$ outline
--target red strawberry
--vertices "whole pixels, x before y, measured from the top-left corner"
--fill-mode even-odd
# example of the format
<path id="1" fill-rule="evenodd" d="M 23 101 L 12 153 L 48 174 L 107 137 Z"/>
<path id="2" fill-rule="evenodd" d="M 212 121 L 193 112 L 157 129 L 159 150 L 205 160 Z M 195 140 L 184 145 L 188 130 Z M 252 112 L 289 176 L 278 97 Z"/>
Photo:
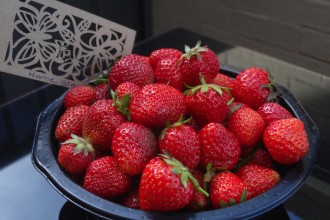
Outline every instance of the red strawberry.
<path id="1" fill-rule="evenodd" d="M 194 188 L 193 196 L 189 203 L 186 207 L 189 211 L 193 211 L 195 212 L 204 210 L 207 206 L 208 204 L 207 197 L 202 193 L 195 189 Z M 193 170 L 191 172 L 194 178 L 198 181 L 199 185 L 203 188 L 203 175 L 201 171 L 199 170 Z"/>
<path id="2" fill-rule="evenodd" d="M 264 167 L 259 165 L 252 164 L 250 165 L 246 165 L 242 167 L 237 171 L 237 175 L 242 179 L 247 189 L 247 195 L 248 193 L 247 199 L 250 199 L 255 197 L 261 194 L 270 189 L 277 184 L 280 180 L 280 176 L 278 172 L 272 169 Z"/>
<path id="3" fill-rule="evenodd" d="M 199 40 L 194 48 L 190 48 L 187 46 L 185 46 L 185 52 L 180 59 L 178 65 L 179 65 L 179 69 L 182 75 L 183 83 L 184 83 L 190 86 L 197 86 L 200 82 L 200 77 L 201 73 L 207 83 L 211 82 L 218 73 L 220 65 L 216 55 L 213 51 L 206 47 L 201 47 L 201 43 Z"/>
<path id="4" fill-rule="evenodd" d="M 301 120 L 294 118 L 288 119 L 283 119 L 272 122 L 265 130 L 263 136 L 263 141 L 270 154 L 274 161 L 283 164 L 290 164 L 294 163 L 298 161 L 307 153 L 309 146 L 308 140 L 305 128 L 303 123 Z"/>
<path id="5" fill-rule="evenodd" d="M 149 62 L 148 57 L 143 56 L 135 54 L 130 54 L 123 57 L 116 62 L 112 67 L 109 73 L 109 84 L 112 90 L 116 90 L 118 85 L 124 82 L 132 82 L 136 84 L 140 87 L 153 83 L 154 79 L 153 70 Z"/>
<path id="6" fill-rule="evenodd" d="M 64 96 L 63 103 L 63 104 L 65 108 L 69 108 L 73 106 L 82 105 L 90 105 L 95 101 L 96 97 L 96 93 L 94 88 L 90 86 L 76 86 L 69 89 Z"/>
<path id="7" fill-rule="evenodd" d="M 144 210 L 163 211 L 172 211 L 181 209 L 187 205 L 190 201 L 192 199 L 194 186 L 208 195 L 208 194 L 199 187 L 198 182 L 192 175 L 186 167 L 185 167 L 177 160 L 168 155 L 159 157 L 156 157 L 149 162 L 142 173 L 139 190 L 139 196 L 140 208 Z"/>
<path id="8" fill-rule="evenodd" d="M 257 148 L 253 153 L 251 156 L 251 158 L 246 158 L 250 156 L 251 155 L 247 155 L 244 159 L 248 159 L 247 165 L 248 164 L 255 164 L 270 168 L 273 168 L 273 160 L 269 153 L 267 149 L 263 147 L 264 148 Z"/>
<path id="9" fill-rule="evenodd" d="M 118 93 L 118 98 L 122 98 L 124 95 L 129 94 L 130 94 L 130 99 L 133 99 L 137 93 L 140 89 L 140 87 L 136 84 L 132 82 L 126 82 L 119 84 L 116 90 Z"/>
<path id="10" fill-rule="evenodd" d="M 57 139 L 61 142 L 63 142 L 71 138 L 71 134 L 76 134 L 74 135 L 81 136 L 82 134 L 82 124 L 85 117 L 90 107 L 86 105 L 80 105 L 78 106 L 74 106 L 65 110 L 65 111 L 61 116 L 57 124 L 55 131 L 55 135 Z"/>
<path id="11" fill-rule="evenodd" d="M 86 141 L 83 139 L 75 135 L 72 135 L 72 139 L 70 139 L 60 145 L 59 153 L 58 154 L 58 162 L 60 166 L 64 168 L 67 172 L 73 175 L 78 176 L 84 174 L 88 166 L 95 158 L 95 154 L 94 149 L 91 144 Z"/>
<path id="12" fill-rule="evenodd" d="M 135 189 L 132 190 L 121 198 L 120 200 L 120 204 L 124 205 L 125 206 L 130 208 L 139 209 L 139 204 L 138 189 L 133 188 Z"/>
<path id="13" fill-rule="evenodd" d="M 227 171 L 225 172 L 221 172 L 212 177 L 210 184 L 210 201 L 212 204 L 214 208 L 223 208 L 245 201 L 247 196 L 246 189 L 244 182 L 235 174 L 231 172 Z"/>
<path id="14" fill-rule="evenodd" d="M 252 67 L 244 70 L 238 74 L 233 83 L 232 89 L 231 91 L 233 96 L 237 102 L 242 102 L 246 104 L 255 110 L 259 107 L 266 102 L 271 93 L 271 86 L 268 74 L 264 69 Z"/>
<path id="15" fill-rule="evenodd" d="M 213 167 L 217 167 L 228 170 L 232 169 L 238 161 L 241 153 L 241 149 L 238 141 L 234 134 L 227 129 L 220 123 L 210 123 L 205 126 L 200 130 L 199 135 L 200 140 L 201 144 L 201 164 L 204 169 L 208 163 L 212 163 Z"/>
<path id="16" fill-rule="evenodd" d="M 219 72 L 211 82 L 213 84 L 219 85 L 219 86 L 228 88 L 232 88 L 232 86 L 234 79 L 224 74 L 220 73 Z"/>
<path id="17" fill-rule="evenodd" d="M 122 123 L 126 122 L 126 117 L 118 111 L 115 105 L 113 100 L 107 99 L 103 99 L 95 102 L 90 108 L 87 114 L 88 115 L 83 122 L 82 131 L 83 137 L 89 141 L 98 151 L 102 152 L 106 152 L 110 150 L 112 138 L 116 128 Z"/>
<path id="18" fill-rule="evenodd" d="M 129 107 L 131 117 L 133 122 L 135 122 L 151 128 L 163 128 L 166 126 L 166 122 L 174 123 L 179 119 L 181 115 L 185 115 L 186 111 L 186 107 L 184 101 L 184 97 L 182 93 L 178 90 L 170 86 L 163 84 L 158 84 L 156 83 L 154 84 L 147 85 L 141 89 L 131 101 Z"/>
<path id="19" fill-rule="evenodd" d="M 279 104 L 275 102 L 267 102 L 259 107 L 257 110 L 257 111 L 263 118 L 265 122 L 266 126 L 267 126 L 272 122 L 276 120 L 282 119 L 293 118 L 293 116 L 289 111 Z"/>
<path id="20" fill-rule="evenodd" d="M 182 117 L 178 122 L 173 123 L 173 124 L 166 127 L 161 134 L 158 139 L 158 144 L 160 152 L 164 152 L 162 151 L 165 150 L 175 158 L 179 160 L 185 166 L 191 170 L 195 169 L 199 163 L 200 159 L 200 143 L 198 135 L 193 128 L 189 126 L 184 124 L 187 121 L 182 121 Z"/>
<path id="21" fill-rule="evenodd" d="M 251 148 L 255 146 L 262 138 L 263 130 L 264 132 L 265 125 L 264 121 L 260 114 L 254 110 L 248 107 L 243 105 L 229 115 L 226 126 L 237 138 L 242 148 Z"/>
<path id="22" fill-rule="evenodd" d="M 183 90 L 183 87 L 182 76 L 178 68 L 177 63 L 178 59 L 169 58 L 165 58 L 165 59 L 160 60 L 157 64 L 154 69 L 155 82 L 157 83 L 161 83 L 169 85 L 174 87 L 178 89 L 179 90 Z"/>
<path id="23" fill-rule="evenodd" d="M 111 148 L 114 156 L 118 162 L 119 166 L 123 169 L 124 172 L 130 175 L 136 175 L 141 174 L 146 164 L 153 158 L 157 155 L 158 148 L 157 147 L 157 140 L 155 136 L 150 129 L 142 125 L 131 122 L 126 122 L 118 126 L 114 133 L 112 140 L 112 144 Z"/>
<path id="24" fill-rule="evenodd" d="M 96 195 L 106 199 L 116 198 L 125 194 L 129 191 L 132 184 L 132 179 L 126 174 L 122 170 L 118 165 L 116 160 L 112 157 L 108 156 L 104 156 L 104 157 L 97 159 L 90 163 L 86 171 L 84 179 L 83 187 L 90 192 Z"/>
<path id="25" fill-rule="evenodd" d="M 182 54 L 182 52 L 176 49 L 172 48 L 160 48 L 162 49 L 158 49 L 152 52 L 149 57 L 149 61 L 153 69 L 154 68 L 155 68 L 158 62 L 163 59 L 167 59 L 169 58 L 173 60 L 179 60 Z"/>
<path id="26" fill-rule="evenodd" d="M 110 88 L 108 84 L 109 83 L 101 83 L 94 87 L 95 88 L 96 96 L 96 100 L 104 99 L 108 98 Z"/>
<path id="27" fill-rule="evenodd" d="M 214 122 L 220 123 L 223 122 L 227 114 L 230 110 L 228 104 L 231 98 L 230 94 L 226 93 L 229 91 L 223 91 L 222 87 L 212 84 L 207 84 L 202 78 L 201 80 L 202 84 L 185 91 L 185 101 L 187 108 L 187 113 L 193 117 L 201 127 L 209 123 Z"/>

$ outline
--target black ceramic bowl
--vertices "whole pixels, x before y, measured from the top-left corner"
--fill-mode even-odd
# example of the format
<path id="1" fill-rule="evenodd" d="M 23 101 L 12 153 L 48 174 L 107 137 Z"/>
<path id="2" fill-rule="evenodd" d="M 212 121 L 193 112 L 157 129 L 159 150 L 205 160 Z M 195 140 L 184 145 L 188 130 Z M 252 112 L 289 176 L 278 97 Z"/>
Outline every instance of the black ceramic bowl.
<path id="1" fill-rule="evenodd" d="M 271 189 L 263 194 L 245 202 L 236 205 L 221 209 L 193 213 L 185 212 L 169 212 L 171 213 L 145 211 L 128 208 L 116 203 L 101 198 L 87 191 L 70 179 L 70 177 L 59 166 L 56 160 L 59 147 L 59 142 L 54 138 L 56 124 L 64 109 L 62 104 L 63 96 L 51 103 L 40 115 L 38 121 L 32 152 L 32 161 L 35 167 L 60 194 L 73 203 L 85 210 L 103 218 L 144 219 L 238 219 L 248 219 L 256 217 L 274 208 L 282 203 L 295 193 L 301 186 L 312 170 L 319 142 L 319 133 L 317 127 L 297 100 L 288 90 L 278 84 L 276 88 L 281 95 L 280 103 L 299 119 L 303 121 L 305 125 L 309 142 L 309 149 L 307 153 L 298 163 L 288 166 L 282 166 L 276 167 L 282 177 L 281 182 Z M 234 77 L 242 70 L 229 66 L 222 66 L 220 71 L 230 76 Z"/>

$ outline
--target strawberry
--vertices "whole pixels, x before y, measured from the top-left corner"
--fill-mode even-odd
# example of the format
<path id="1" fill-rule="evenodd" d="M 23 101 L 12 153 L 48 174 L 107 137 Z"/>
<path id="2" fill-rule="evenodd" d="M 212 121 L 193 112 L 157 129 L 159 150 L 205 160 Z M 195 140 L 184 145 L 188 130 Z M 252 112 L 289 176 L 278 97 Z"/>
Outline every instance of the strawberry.
<path id="1" fill-rule="evenodd" d="M 172 211 L 181 209 L 187 205 L 190 201 L 192 199 L 194 186 L 206 195 L 208 196 L 207 192 L 206 192 L 200 188 L 197 180 L 192 175 L 187 168 L 182 165 L 179 161 L 169 155 L 162 155 L 149 161 L 142 174 L 139 189 L 139 196 L 140 208 L 144 210 L 161 211 Z"/>
<path id="2" fill-rule="evenodd" d="M 282 119 L 272 122 L 265 130 L 263 136 L 263 141 L 270 154 L 274 161 L 283 164 L 291 164 L 297 162 L 307 153 L 309 146 L 308 140 L 305 128 L 303 123 L 301 120 L 294 118 L 288 119 Z"/>
<path id="3" fill-rule="evenodd" d="M 207 198 L 203 193 L 198 191 L 199 190 L 194 189 L 193 196 L 188 205 L 186 206 L 187 210 L 196 212 L 199 211 L 206 209 L 208 202 Z M 198 182 L 201 187 L 205 190 L 202 186 L 203 186 L 203 173 L 199 170 L 192 170 L 191 173 L 193 176 Z"/>
<path id="4" fill-rule="evenodd" d="M 145 166 L 150 160 L 156 156 L 158 148 L 157 147 L 157 140 L 155 136 L 150 129 L 142 125 L 131 122 L 126 122 L 118 126 L 114 133 L 112 140 L 112 144 L 111 148 L 113 155 L 124 172 L 130 175 L 136 175 L 141 174 Z"/>
<path id="5" fill-rule="evenodd" d="M 280 176 L 278 172 L 272 169 L 264 167 L 259 165 L 252 164 L 250 165 L 246 165 L 242 167 L 237 171 L 237 175 L 242 179 L 246 187 L 247 191 L 247 199 L 250 199 L 255 197 L 261 194 L 270 189 L 277 184 L 280 180 Z"/>
<path id="6" fill-rule="evenodd" d="M 96 97 L 96 93 L 94 88 L 90 86 L 76 86 L 69 89 L 64 96 L 63 103 L 63 104 L 65 108 L 69 108 L 73 106 L 82 105 L 90 105 L 95 101 Z"/>
<path id="7" fill-rule="evenodd" d="M 247 165 L 248 164 L 255 164 L 270 168 L 273 168 L 273 160 L 268 151 L 265 147 L 261 147 L 263 148 L 257 148 L 250 157 L 249 153 L 244 159 L 248 159 Z"/>
<path id="8" fill-rule="evenodd" d="M 227 114 L 230 110 L 228 104 L 231 99 L 231 97 L 227 90 L 222 87 L 218 86 L 214 84 L 206 84 L 205 80 L 201 77 L 201 85 L 194 87 L 189 89 L 184 92 L 185 96 L 185 101 L 187 108 L 187 113 L 193 117 L 201 127 L 209 123 L 214 122 L 220 123 L 223 122 Z"/>
<path id="9" fill-rule="evenodd" d="M 201 47 L 201 43 L 199 40 L 194 48 L 190 48 L 187 46 L 185 46 L 185 51 L 186 53 L 182 55 L 179 61 L 178 65 L 180 72 L 182 75 L 183 83 L 189 86 L 197 86 L 200 82 L 200 73 L 207 83 L 211 82 L 218 73 L 220 65 L 216 55 L 213 51 L 206 47 Z"/>
<path id="10" fill-rule="evenodd" d="M 149 58 L 147 57 L 135 54 L 130 54 L 123 57 L 116 62 L 112 67 L 109 73 L 109 84 L 112 90 L 116 90 L 118 85 L 124 82 L 132 82 L 136 84 L 140 87 L 150 84 L 154 82 L 154 77 L 153 70 L 149 62 Z"/>
<path id="11" fill-rule="evenodd" d="M 76 136 L 77 135 L 72 135 L 72 139 L 70 139 L 60 145 L 60 148 L 58 154 L 58 162 L 60 166 L 64 168 L 67 172 L 73 175 L 78 176 L 84 174 L 88 166 L 95 158 L 95 154 L 94 149 L 91 144 L 86 141 L 80 137 Z"/>
<path id="12" fill-rule="evenodd" d="M 240 145 L 237 139 L 232 132 L 225 128 L 222 124 L 218 123 L 209 123 L 200 130 L 199 135 L 201 146 L 201 160 L 200 162 L 202 167 L 205 168 L 210 162 L 214 167 L 218 167 L 225 170 L 229 170 L 233 168 L 238 161 L 241 153 Z"/>
<path id="13" fill-rule="evenodd" d="M 226 127 L 235 135 L 239 142 L 242 148 L 252 148 L 262 139 L 262 135 L 265 127 L 265 124 L 263 119 L 259 113 L 251 108 L 243 105 L 230 114 L 227 121 Z"/>
<path id="14" fill-rule="evenodd" d="M 178 89 L 179 90 L 183 90 L 183 87 L 182 76 L 177 65 L 177 63 L 178 59 L 168 58 L 164 58 L 157 63 L 154 69 L 155 82 L 157 83 L 161 83 L 169 85 L 174 87 Z"/>
<path id="15" fill-rule="evenodd" d="M 210 201 L 214 208 L 224 208 L 245 201 L 247 197 L 246 188 L 244 182 L 235 174 L 229 171 L 224 171 L 226 172 L 221 172 L 212 177 L 210 184 Z"/>
<path id="16" fill-rule="evenodd" d="M 82 129 L 82 136 L 90 142 L 98 151 L 102 152 L 106 152 L 110 150 L 112 138 L 116 128 L 122 123 L 126 122 L 126 117 L 121 113 L 117 109 L 114 103 L 114 100 L 107 99 L 103 99 L 95 102 L 90 108 L 87 114 L 88 115 L 83 122 Z"/>
<path id="17" fill-rule="evenodd" d="M 184 101 L 184 97 L 182 93 L 178 90 L 168 85 L 155 83 L 153 84 L 147 85 L 142 88 L 131 101 L 129 106 L 130 114 L 132 121 L 143 125 L 152 128 L 156 128 L 161 129 L 165 127 L 168 120 L 172 124 L 177 121 L 182 114 L 184 116 L 186 112 L 186 107 Z"/>
<path id="18" fill-rule="evenodd" d="M 222 73 L 218 73 L 215 77 L 211 82 L 213 84 L 215 84 L 219 86 L 229 88 L 229 89 L 232 88 L 233 81 L 234 79 Z"/>
<path id="19" fill-rule="evenodd" d="M 58 141 L 63 142 L 71 138 L 71 134 L 76 134 L 74 135 L 81 136 L 82 134 L 82 125 L 84 118 L 85 118 L 90 107 L 86 105 L 80 105 L 78 106 L 74 106 L 65 110 L 64 112 L 57 123 L 55 131 L 55 136 Z"/>
<path id="20" fill-rule="evenodd" d="M 133 188 L 135 189 L 132 190 L 128 193 L 123 196 L 120 200 L 120 204 L 124 205 L 125 206 L 130 208 L 139 209 L 139 202 L 138 189 Z"/>
<path id="21" fill-rule="evenodd" d="M 275 102 L 267 102 L 259 107 L 257 110 L 257 111 L 263 118 L 265 122 L 266 127 L 267 126 L 272 122 L 276 120 L 282 119 L 293 118 L 293 116 L 289 111 L 279 104 Z"/>
<path id="22" fill-rule="evenodd" d="M 109 83 L 101 83 L 94 87 L 96 94 L 96 100 L 104 99 L 108 98 L 110 88 L 108 84 Z"/>
<path id="23" fill-rule="evenodd" d="M 182 121 L 182 116 L 179 121 L 167 126 L 162 132 L 158 139 L 158 144 L 160 152 L 166 151 L 181 162 L 185 166 L 191 170 L 195 169 L 199 163 L 200 159 L 200 143 L 198 135 L 196 131 L 191 127 L 184 124 L 188 121 Z"/>
<path id="24" fill-rule="evenodd" d="M 90 192 L 96 195 L 106 199 L 116 198 L 125 194 L 129 191 L 132 184 L 132 179 L 126 174 L 123 171 L 118 165 L 116 159 L 110 156 L 105 156 L 91 162 L 88 167 L 84 178 L 83 187 Z"/>
<path id="25" fill-rule="evenodd" d="M 163 48 L 153 51 L 149 56 L 149 61 L 153 69 L 154 69 L 159 61 L 163 59 L 166 59 L 171 58 L 169 59 L 174 60 L 178 61 L 182 55 L 182 52 L 176 49 L 172 48 Z"/>
<path id="26" fill-rule="evenodd" d="M 267 101 L 270 96 L 272 88 L 268 73 L 264 70 L 260 68 L 252 67 L 244 70 L 238 74 L 233 83 L 231 92 L 233 96 L 237 102 L 242 102 L 246 104 L 255 110 Z"/>
<path id="27" fill-rule="evenodd" d="M 136 84 L 132 82 L 125 82 L 120 84 L 119 84 L 116 89 L 116 90 L 118 93 L 118 98 L 122 98 L 124 95 L 129 94 L 130 94 L 130 99 L 133 99 L 137 93 L 140 89 L 140 87 Z"/>

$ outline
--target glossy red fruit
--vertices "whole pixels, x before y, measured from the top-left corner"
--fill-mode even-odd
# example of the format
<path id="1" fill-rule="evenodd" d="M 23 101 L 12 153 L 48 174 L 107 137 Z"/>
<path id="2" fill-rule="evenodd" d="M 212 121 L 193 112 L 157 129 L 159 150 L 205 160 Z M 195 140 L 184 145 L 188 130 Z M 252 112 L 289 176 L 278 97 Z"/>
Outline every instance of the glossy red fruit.
<path id="1" fill-rule="evenodd" d="M 210 123 L 205 126 L 200 130 L 199 135 L 201 146 L 201 159 L 200 164 L 204 169 L 208 163 L 211 163 L 213 167 L 217 167 L 221 169 L 227 170 L 231 170 L 235 165 L 238 161 L 241 153 L 240 145 L 237 139 L 232 132 L 225 128 L 222 124 L 218 123 Z"/>
<path id="2" fill-rule="evenodd" d="M 225 87 L 231 89 L 232 87 L 232 86 L 234 79 L 222 73 L 218 73 L 215 77 L 211 82 L 213 84 L 220 85 L 218 86 Z"/>
<path id="3" fill-rule="evenodd" d="M 246 187 L 247 191 L 247 199 L 250 199 L 255 197 L 261 194 L 275 186 L 280 180 L 280 176 L 278 172 L 272 169 L 264 167 L 259 165 L 252 164 L 250 165 L 246 165 L 242 167 L 237 171 L 237 175 L 242 179 Z"/>
<path id="4" fill-rule="evenodd" d="M 162 49 L 158 49 L 152 52 L 149 57 L 149 61 L 152 67 L 155 68 L 158 62 L 161 60 L 170 58 L 172 60 L 179 60 L 182 54 L 182 52 L 176 49 L 172 48 L 160 48 Z"/>
<path id="5" fill-rule="evenodd" d="M 120 98 L 127 94 L 130 94 L 130 99 L 133 99 L 137 93 L 141 88 L 136 84 L 132 82 L 126 82 L 119 84 L 116 90 L 118 93 L 118 98 Z"/>
<path id="6" fill-rule="evenodd" d="M 227 171 L 223 172 L 221 172 L 212 177 L 210 184 L 210 201 L 213 207 L 216 208 L 224 208 L 245 201 L 247 196 L 246 193 L 246 188 L 244 182 L 235 174 L 231 172 Z"/>
<path id="7" fill-rule="evenodd" d="M 96 195 L 106 199 L 110 199 L 115 198 L 121 196 L 125 194 L 130 190 L 132 183 L 132 179 L 126 174 L 123 171 L 118 165 L 116 159 L 110 156 L 105 156 L 91 162 L 86 171 L 84 179 L 83 187 L 90 192 Z"/>
<path id="8" fill-rule="evenodd" d="M 81 105 L 77 106 L 74 106 L 65 110 L 65 111 L 61 116 L 56 126 L 55 132 L 55 136 L 58 141 L 63 142 L 71 138 L 71 134 L 76 134 L 74 135 L 81 136 L 82 134 L 82 125 L 84 118 L 85 118 L 90 107 L 86 105 Z"/>
<path id="9" fill-rule="evenodd" d="M 184 87 L 182 79 L 182 76 L 177 65 L 178 59 L 168 58 L 164 58 L 157 63 L 154 69 L 155 82 L 157 83 L 161 83 L 166 84 L 178 89 L 179 90 L 183 90 Z"/>
<path id="10" fill-rule="evenodd" d="M 153 70 L 149 62 L 148 57 L 143 56 L 135 54 L 130 54 L 123 57 L 116 62 L 112 67 L 109 73 L 109 84 L 112 90 L 116 90 L 117 86 L 122 83 L 127 82 L 132 82 L 136 84 L 140 87 L 153 83 L 154 79 Z"/>
<path id="11" fill-rule="evenodd" d="M 194 48 L 185 47 L 185 52 L 180 59 L 178 65 L 179 65 L 179 69 L 182 75 L 183 83 L 189 86 L 195 86 L 199 84 L 201 74 L 207 83 L 211 82 L 218 73 L 220 66 L 219 60 L 218 60 L 216 55 L 213 51 L 206 47 L 201 47 L 201 42 L 199 41 Z"/>
<path id="12" fill-rule="evenodd" d="M 96 99 L 96 93 L 94 88 L 90 86 L 76 86 L 69 89 L 64 96 L 63 103 L 64 107 L 67 108 L 68 108 L 79 105 L 91 105 Z"/>
<path id="13" fill-rule="evenodd" d="M 257 110 L 257 111 L 263 118 L 265 122 L 266 127 L 267 126 L 272 122 L 280 119 L 284 119 L 293 118 L 293 116 L 289 111 L 279 104 L 275 102 L 267 102 L 259 107 Z"/>
<path id="14" fill-rule="evenodd" d="M 208 198 L 202 193 L 195 189 L 194 188 L 193 196 L 188 205 L 186 206 L 187 210 L 195 212 L 205 210 L 208 204 Z M 191 172 L 193 176 L 198 182 L 201 187 L 205 190 L 203 187 L 203 173 L 199 170 L 192 170 Z"/>
<path id="15" fill-rule="evenodd" d="M 140 208 L 139 204 L 138 189 L 134 189 L 132 190 L 121 198 L 119 203 L 127 207 L 131 208 L 138 209 Z"/>
<path id="16" fill-rule="evenodd" d="M 237 102 L 241 102 L 247 105 L 256 110 L 259 107 L 266 102 L 271 93 L 270 88 L 270 82 L 269 77 L 267 71 L 260 68 L 252 67 L 244 70 L 238 74 L 233 83 L 231 92 L 233 96 Z"/>
<path id="17" fill-rule="evenodd" d="M 109 97 L 110 89 L 109 85 L 107 84 L 109 83 L 101 83 L 94 87 L 96 94 L 96 100 L 105 99 Z"/>
<path id="18" fill-rule="evenodd" d="M 229 115 L 226 126 L 237 138 L 242 148 L 246 148 L 250 149 L 254 147 L 258 142 L 262 140 L 263 132 L 265 128 L 265 124 L 263 119 L 260 114 L 251 108 L 246 106 L 242 106 Z"/>
<path id="19" fill-rule="evenodd" d="M 301 120 L 294 118 L 288 119 L 283 119 L 275 121 L 268 126 L 265 130 L 263 136 L 263 141 L 270 154 L 274 161 L 283 164 L 290 164 L 294 163 L 298 161 L 307 153 L 309 146 L 307 135 L 304 124 Z"/>
<path id="20" fill-rule="evenodd" d="M 248 164 L 255 164 L 270 168 L 273 168 L 273 160 L 268 151 L 266 148 L 262 147 L 263 148 L 258 148 L 253 154 L 251 157 L 252 158 L 246 158 L 250 156 L 247 153 L 245 157 L 244 155 L 244 159 L 248 159 L 247 165 Z"/>
<path id="21" fill-rule="evenodd" d="M 147 85 L 141 89 L 131 101 L 129 106 L 130 114 L 132 121 L 143 125 L 152 128 L 156 128 L 161 129 L 165 127 L 167 121 L 173 123 L 177 121 L 182 114 L 184 116 L 186 112 L 186 107 L 184 101 L 184 97 L 182 93 L 178 90 L 168 85 L 155 83 L 156 84 Z"/>
<path id="22" fill-rule="evenodd" d="M 158 150 L 156 137 L 150 129 L 142 125 L 131 122 L 126 122 L 118 126 L 113 135 L 111 149 L 113 154 L 122 170 L 129 175 L 136 175 L 141 174 L 144 168 L 149 161 L 157 155 Z"/>

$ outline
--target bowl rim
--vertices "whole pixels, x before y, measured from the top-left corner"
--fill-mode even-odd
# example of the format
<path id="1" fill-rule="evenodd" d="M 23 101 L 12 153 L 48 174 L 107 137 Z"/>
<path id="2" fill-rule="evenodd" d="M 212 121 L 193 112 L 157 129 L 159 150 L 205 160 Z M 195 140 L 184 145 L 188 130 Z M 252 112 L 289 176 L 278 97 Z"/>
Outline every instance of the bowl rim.
<path id="1" fill-rule="evenodd" d="M 33 143 L 31 157 L 33 166 L 43 175 L 50 185 L 69 201 L 81 208 L 93 214 L 102 218 L 142 219 L 195 219 L 199 218 L 206 219 L 250 219 L 260 215 L 276 207 L 292 196 L 302 185 L 311 172 L 313 168 L 317 151 L 319 146 L 320 135 L 317 127 L 306 111 L 292 93 L 284 87 L 280 85 L 276 85 L 276 89 L 281 95 L 282 100 L 284 103 L 298 119 L 302 120 L 305 126 L 309 143 L 309 149 L 305 156 L 297 163 L 290 166 L 290 171 L 284 175 L 280 182 L 271 189 L 260 195 L 252 199 L 239 204 L 222 209 L 217 209 L 198 212 L 163 212 L 145 211 L 126 207 L 119 204 L 99 197 L 89 192 L 79 185 L 70 179 L 68 175 L 59 167 L 57 160 L 52 149 L 54 144 L 51 140 L 54 136 L 54 121 L 56 117 L 63 109 L 62 103 L 64 94 L 46 107 L 39 115 Z M 243 69 L 228 65 L 222 65 L 219 72 L 234 77 Z"/>

